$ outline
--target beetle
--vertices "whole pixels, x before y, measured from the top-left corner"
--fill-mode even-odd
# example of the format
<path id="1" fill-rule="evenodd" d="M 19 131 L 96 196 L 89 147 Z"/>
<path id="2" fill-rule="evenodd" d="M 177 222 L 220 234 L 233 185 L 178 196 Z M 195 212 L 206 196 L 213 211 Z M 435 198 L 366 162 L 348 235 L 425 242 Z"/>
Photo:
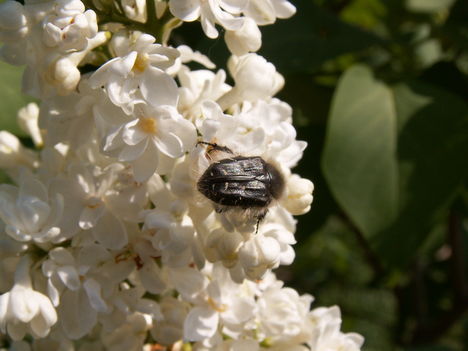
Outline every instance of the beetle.
<path id="1" fill-rule="evenodd" d="M 242 210 L 257 219 L 257 229 L 260 221 L 265 217 L 272 202 L 280 198 L 284 191 L 285 184 L 283 176 L 276 167 L 259 156 L 249 156 L 235 155 L 229 148 L 214 143 L 202 142 L 197 143 L 210 146 L 206 154 L 218 151 L 224 153 L 227 157 L 215 161 L 206 169 L 197 182 L 198 191 L 213 202 L 216 212 L 220 213 L 231 210 Z"/>

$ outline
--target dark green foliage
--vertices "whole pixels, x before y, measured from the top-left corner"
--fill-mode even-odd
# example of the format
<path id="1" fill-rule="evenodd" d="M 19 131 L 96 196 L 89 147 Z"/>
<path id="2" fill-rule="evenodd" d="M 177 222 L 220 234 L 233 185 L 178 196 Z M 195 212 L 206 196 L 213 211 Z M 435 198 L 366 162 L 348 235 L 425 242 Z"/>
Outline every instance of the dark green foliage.
<path id="1" fill-rule="evenodd" d="M 286 74 L 286 88 L 279 94 L 295 108 L 295 122 L 299 136 L 310 143 L 296 172 L 313 180 L 316 187 L 312 212 L 298 219 L 298 256 L 293 266 L 282 270 L 280 275 L 301 291 L 314 293 L 318 305 L 339 304 L 343 311 L 345 330 L 361 332 L 367 339 L 363 350 L 447 351 L 468 350 L 468 229 L 466 225 L 468 217 L 468 37 L 468 3 L 464 1 L 385 1 L 381 0 L 299 1 L 297 15 L 293 21 L 285 21 L 266 30 L 263 53 Z M 317 28 L 326 27 L 335 22 L 333 33 L 339 33 L 339 38 L 322 36 Z M 278 31 L 277 41 L 283 43 L 295 30 L 301 30 L 288 44 L 276 45 L 273 33 Z"/>

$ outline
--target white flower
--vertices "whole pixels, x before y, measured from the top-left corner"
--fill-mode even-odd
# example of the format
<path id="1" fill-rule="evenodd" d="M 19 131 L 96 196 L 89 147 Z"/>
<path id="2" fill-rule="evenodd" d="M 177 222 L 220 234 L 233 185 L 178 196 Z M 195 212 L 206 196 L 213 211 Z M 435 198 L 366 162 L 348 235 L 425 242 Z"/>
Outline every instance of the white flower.
<path id="1" fill-rule="evenodd" d="M 172 209 L 168 210 L 160 209 L 150 211 L 146 213 L 145 222 L 143 229 L 145 234 L 155 250 L 156 255 L 161 257 L 163 264 L 171 267 L 179 267 L 189 265 L 193 260 L 191 248 L 194 235 L 194 230 L 192 222 L 186 213 L 186 209 L 176 207 L 181 207 L 180 201 L 172 200 Z M 163 201 L 157 203 L 157 208 L 159 208 L 161 203 L 164 208 Z"/>
<path id="2" fill-rule="evenodd" d="M 0 17 L 0 33 L 0 37 L 8 35 L 13 40 L 7 40 L 7 44 L 2 49 L 2 57 L 11 64 L 20 65 L 27 64 L 23 78 L 23 90 L 30 95 L 40 98 L 55 95 L 65 95 L 73 91 L 79 83 L 80 73 L 77 67 L 89 52 L 107 40 L 104 33 L 98 33 L 95 13 L 90 10 L 86 11 L 82 2 L 78 0 L 61 0 L 36 3 L 27 3 L 20 7 L 9 2 L 4 5 L 5 9 L 3 21 Z"/>
<path id="3" fill-rule="evenodd" d="M 20 109 L 17 116 L 18 123 L 22 130 L 30 135 L 36 147 L 40 147 L 43 145 L 43 141 L 41 133 L 38 126 L 39 108 L 36 103 L 29 103 L 28 105 Z"/>
<path id="4" fill-rule="evenodd" d="M 131 19 L 138 22 L 145 23 L 147 19 L 147 11 L 146 2 L 143 0 L 123 0 L 122 2 L 122 6 L 126 16 Z"/>
<path id="5" fill-rule="evenodd" d="M 21 143 L 17 137 L 9 132 L 5 131 L 0 131 L 0 168 L 11 171 L 15 171 L 22 166 L 29 168 L 35 168 L 38 164 L 38 159 L 36 154 L 32 151 L 25 148 Z"/>
<path id="6" fill-rule="evenodd" d="M 56 0 L 54 8 L 55 10 L 46 17 L 43 24 L 43 40 L 46 46 L 51 47 L 58 46 L 61 51 L 65 52 L 69 50 L 76 50 L 80 51 L 86 48 L 87 44 L 87 39 L 92 38 L 97 34 L 98 29 L 96 15 L 94 11 L 90 10 L 85 11 L 85 5 L 79 0 Z"/>
<path id="7" fill-rule="evenodd" d="M 235 31 L 226 31 L 225 36 L 225 40 L 227 45 L 229 49 L 232 54 L 237 56 L 241 56 L 250 52 L 255 52 L 259 50 L 261 46 L 261 32 L 253 19 L 246 17 L 243 24 L 241 28 Z"/>
<path id="8" fill-rule="evenodd" d="M 41 105 L 39 117 L 39 127 L 43 130 L 47 130 L 45 137 L 45 144 L 51 146 L 60 143 L 66 143 L 71 149 L 75 151 L 81 148 L 89 147 L 90 140 L 96 136 L 96 127 L 93 114 L 93 109 L 98 104 L 104 104 L 108 101 L 107 96 L 103 91 L 91 89 L 88 80 L 85 76 L 81 78 L 78 88 L 78 92 L 73 92 L 65 96 L 58 96 L 45 100 Z M 119 109 L 114 106 L 115 110 Z"/>
<path id="9" fill-rule="evenodd" d="M 182 63 L 195 62 L 199 63 L 209 69 L 213 69 L 216 67 L 215 65 L 209 58 L 198 51 L 193 51 L 189 46 L 185 45 L 181 45 L 177 47 L 177 49 L 180 53 L 180 59 Z"/>
<path id="10" fill-rule="evenodd" d="M 280 90 L 284 84 L 284 79 L 276 70 L 275 66 L 271 63 L 266 61 L 264 57 L 251 53 L 239 57 L 235 56 L 231 56 L 228 65 L 229 71 L 235 82 L 234 88 L 218 100 L 218 102 L 223 110 L 243 101 L 248 101 L 253 102 L 259 100 L 268 100 Z"/>
<path id="11" fill-rule="evenodd" d="M 188 67 L 182 66 L 178 73 L 178 76 L 181 86 L 179 90 L 180 96 L 178 107 L 179 111 L 186 117 L 192 120 L 202 118 L 202 105 L 204 101 L 209 100 L 215 101 L 225 94 L 231 88 L 225 83 L 226 75 L 223 70 L 219 70 L 216 74 L 208 70 L 204 70 L 190 71 Z"/>
<path id="12" fill-rule="evenodd" d="M 107 333 L 103 333 L 102 338 L 102 343 L 108 350 L 123 351 L 137 351 L 142 350 L 142 346 L 146 338 L 146 332 L 152 327 L 145 315 L 138 313 L 134 313 L 127 317 L 125 321 L 117 328 L 111 330 Z"/>
<path id="13" fill-rule="evenodd" d="M 102 65 L 90 78 L 90 83 L 93 88 L 104 87 L 112 102 L 123 109 L 128 114 L 132 112 L 134 105 L 143 99 L 154 107 L 158 107 L 163 105 L 176 106 L 178 98 L 176 82 L 164 70 L 172 66 L 179 53 L 176 49 L 165 47 L 155 43 L 155 38 L 147 34 L 134 33 L 131 42 L 126 33 L 118 33 L 113 41 L 113 48 L 118 56 Z"/>
<path id="14" fill-rule="evenodd" d="M 57 240 L 60 233 L 59 223 L 62 216 L 64 204 L 63 197 L 59 194 L 55 193 L 49 194 L 47 188 L 27 170 L 22 170 L 20 177 L 19 187 L 5 184 L 0 185 L 0 216 L 6 224 L 6 233 L 16 240 L 25 242 L 28 241 L 34 241 L 40 243 Z"/>
<path id="15" fill-rule="evenodd" d="M 135 110 L 136 117 L 123 124 L 113 126 L 112 116 L 106 116 L 106 111 L 99 112 L 99 116 L 108 130 L 103 132 L 105 136 L 104 151 L 117 156 L 119 161 L 131 163 L 136 181 L 144 181 L 157 171 L 162 174 L 167 172 L 172 163 L 171 159 L 180 157 L 186 151 L 194 147 L 196 139 L 196 131 L 194 125 L 180 116 L 175 108 L 168 105 L 155 107 L 145 104 L 139 104 Z M 110 118 L 109 122 L 104 120 Z"/>
<path id="16" fill-rule="evenodd" d="M 134 263 L 125 261 L 115 262 L 113 256 L 101 245 L 92 243 L 84 245 L 74 254 L 60 247 L 51 251 L 50 259 L 44 262 L 42 269 L 44 274 L 48 279 L 48 291 L 54 301 L 58 306 L 59 321 L 67 337 L 71 339 L 77 339 L 89 334 L 98 321 L 98 313 L 109 314 L 113 309 L 114 300 L 118 287 L 118 283 L 127 277 L 134 268 Z"/>
<path id="17" fill-rule="evenodd" d="M 24 337 L 26 333 L 31 333 L 34 338 L 43 338 L 49 333 L 50 329 L 57 321 L 57 314 L 50 301 L 46 296 L 37 291 L 33 290 L 31 280 L 29 273 L 29 257 L 23 256 L 18 266 L 15 276 L 15 283 L 12 289 L 8 292 L 0 296 L 0 330 L 4 333 L 8 333 L 11 338 L 15 340 L 20 340 Z"/>
<path id="18" fill-rule="evenodd" d="M 106 248 L 115 249 L 120 249 L 128 243 L 128 236 L 123 220 L 136 220 L 145 197 L 141 198 L 139 194 L 141 188 L 135 185 L 131 191 L 118 191 L 112 187 L 119 183 L 117 178 L 124 168 L 118 164 L 111 165 L 104 170 L 83 164 L 71 164 L 69 170 L 71 176 L 65 179 L 55 179 L 52 185 L 55 192 L 62 194 L 68 205 L 65 209 L 64 218 L 60 226 L 64 229 L 64 235 L 69 238 L 76 234 L 80 230 L 90 230 L 94 238 Z"/>
<path id="19" fill-rule="evenodd" d="M 236 30 L 241 27 L 244 19 L 236 16 L 244 10 L 248 2 L 245 0 L 187 0 L 170 0 L 169 5 L 171 13 L 182 20 L 188 22 L 197 20 L 199 17 L 205 34 L 210 38 L 215 38 L 218 36 L 218 32 L 215 27 L 215 24 L 219 24 L 227 30 Z"/>
<path id="20" fill-rule="evenodd" d="M 28 30 L 27 19 L 23 6 L 18 2 L 9 0 L 4 2 L 0 4 L 0 41 L 14 42 L 21 39 L 27 34 Z"/>
<path id="21" fill-rule="evenodd" d="M 277 284 L 272 286 L 260 295 L 257 302 L 258 306 L 258 315 L 261 333 L 265 338 L 269 338 L 274 343 L 293 339 L 297 337 L 302 333 L 306 332 L 308 327 L 308 316 L 310 305 L 313 300 L 312 296 L 308 295 L 300 296 L 294 289 L 288 288 L 282 288 Z M 304 340 L 298 340 L 298 343 L 306 341 Z"/>
<path id="22" fill-rule="evenodd" d="M 322 351 L 334 350 L 353 351 L 359 351 L 365 339 L 360 335 L 356 333 L 349 333 L 345 334 L 340 331 L 341 321 L 341 314 L 339 308 L 335 306 L 328 308 L 323 307 L 315 309 L 310 312 L 309 317 L 314 327 L 311 339 L 308 342 L 309 347 L 313 350 Z"/>
<path id="23" fill-rule="evenodd" d="M 264 25 L 271 24 L 275 22 L 276 18 L 288 18 L 295 14 L 296 8 L 291 3 L 286 0 L 250 0 L 247 7 L 244 11 L 245 15 L 255 20 L 258 25 Z"/>
<path id="24" fill-rule="evenodd" d="M 314 188 L 313 184 L 310 180 L 302 178 L 296 174 L 292 174 L 287 180 L 286 185 L 286 193 L 281 203 L 291 214 L 296 215 L 300 215 L 309 212 L 313 198 L 312 193 Z"/>
<path id="25" fill-rule="evenodd" d="M 218 105 L 209 101 L 202 104 L 202 112 L 205 118 L 203 121 L 199 121 L 198 129 L 202 135 L 204 141 L 213 142 L 226 146 L 236 153 L 246 156 L 260 156 L 265 160 L 274 164 L 282 171 L 288 173 L 290 167 L 295 166 L 298 160 L 302 157 L 302 153 L 307 144 L 305 142 L 296 140 L 296 132 L 291 123 L 291 108 L 286 104 L 274 99 L 268 102 L 260 101 L 253 104 L 245 103 L 240 111 L 231 116 L 223 113 Z M 197 151 L 202 154 L 202 147 Z"/>
<path id="26" fill-rule="evenodd" d="M 230 279 L 228 272 L 222 266 L 214 267 L 211 278 L 213 279 L 208 285 L 200 297 L 204 299 L 189 311 L 184 324 L 184 339 L 191 341 L 200 341 L 211 338 L 215 335 L 219 327 L 223 328 L 223 332 L 230 334 L 235 332 L 237 326 L 243 325 L 253 317 L 255 312 L 255 304 L 253 296 L 246 293 L 242 293 L 243 289 Z"/>
<path id="27" fill-rule="evenodd" d="M 150 334 L 160 343 L 164 345 L 170 345 L 183 338 L 183 327 L 186 316 L 190 307 L 188 303 L 177 299 L 171 296 L 164 296 L 160 302 L 161 311 L 163 315 L 163 320 L 154 326 Z"/>

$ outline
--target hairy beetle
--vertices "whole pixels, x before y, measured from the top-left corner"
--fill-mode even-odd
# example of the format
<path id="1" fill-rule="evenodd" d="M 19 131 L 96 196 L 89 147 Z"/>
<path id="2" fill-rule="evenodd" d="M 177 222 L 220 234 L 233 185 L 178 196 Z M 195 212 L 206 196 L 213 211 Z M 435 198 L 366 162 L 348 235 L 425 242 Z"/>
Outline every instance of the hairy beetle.
<path id="1" fill-rule="evenodd" d="M 219 213 L 229 210 L 234 210 L 239 209 L 249 211 L 257 220 L 257 224 L 261 221 L 266 214 L 270 205 L 274 199 L 279 199 L 284 190 L 284 179 L 281 173 L 275 166 L 258 156 L 245 156 L 235 155 L 229 148 L 212 143 L 202 142 L 197 143 L 207 145 L 211 148 L 207 153 L 219 151 L 232 156 L 215 161 L 209 166 L 198 180 L 197 187 L 200 192 L 214 203 L 215 210 Z"/>

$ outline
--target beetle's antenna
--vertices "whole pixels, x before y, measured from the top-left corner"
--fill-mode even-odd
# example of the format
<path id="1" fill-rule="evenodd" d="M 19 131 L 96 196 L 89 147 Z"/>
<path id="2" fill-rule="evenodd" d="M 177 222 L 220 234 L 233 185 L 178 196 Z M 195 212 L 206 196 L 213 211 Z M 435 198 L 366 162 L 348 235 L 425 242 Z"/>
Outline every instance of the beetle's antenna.
<path id="1" fill-rule="evenodd" d="M 221 146 L 215 143 L 213 143 L 202 141 L 198 141 L 197 143 L 197 147 L 199 144 L 206 145 L 207 145 L 211 147 L 211 150 L 207 150 L 207 154 L 208 153 L 215 151 L 227 152 L 228 153 L 233 154 L 232 150 L 225 146 Z"/>

